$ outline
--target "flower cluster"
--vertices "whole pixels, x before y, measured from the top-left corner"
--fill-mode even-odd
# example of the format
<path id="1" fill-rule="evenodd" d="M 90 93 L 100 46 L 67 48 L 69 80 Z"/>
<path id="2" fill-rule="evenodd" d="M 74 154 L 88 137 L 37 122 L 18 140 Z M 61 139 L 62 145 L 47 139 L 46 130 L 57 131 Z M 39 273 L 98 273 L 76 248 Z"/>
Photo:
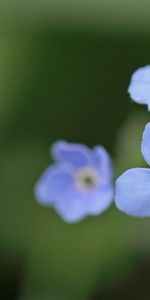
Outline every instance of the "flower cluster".
<path id="1" fill-rule="evenodd" d="M 150 168 L 133 168 L 125 172 L 117 179 L 115 189 L 115 202 L 117 207 L 122 211 L 132 216 L 141 217 L 145 217 L 150 216 Z M 150 111 L 150 66 L 146 66 L 137 70 L 131 77 L 131 82 L 128 89 L 132 99 L 137 102 L 141 104 L 147 104 Z M 141 145 L 141 151 L 146 162 L 150 165 L 150 123 L 148 123 L 145 128 Z"/>
<path id="2" fill-rule="evenodd" d="M 124 173 L 117 179 L 116 184 L 116 192 L 115 199 L 117 207 L 122 211 L 130 215 L 138 217 L 143 217 L 150 216 L 150 168 L 134 168 L 129 170 Z M 150 123 L 148 123 L 145 128 L 143 136 L 141 149 L 142 151 L 143 156 L 146 162 L 150 165 Z"/>
<path id="3" fill-rule="evenodd" d="M 68 143 L 64 141 L 58 141 L 51 147 L 51 154 L 55 163 L 49 166 L 38 181 L 35 187 L 35 195 L 39 203 L 46 206 L 54 207 L 57 212 L 66 222 L 71 223 L 77 222 L 89 215 L 95 216 L 103 213 L 112 203 L 114 194 L 113 179 L 113 171 L 111 159 L 106 150 L 101 146 L 97 146 L 91 149 L 82 144 Z M 115 189 L 115 202 L 118 209 L 132 216 L 141 217 L 150 216 L 150 168 L 133 168 L 125 172 L 116 180 Z M 150 65 L 137 70 L 132 76 L 128 91 L 132 99 L 139 104 L 146 104 L 150 111 Z M 141 150 L 145 160 L 150 167 L 150 123 L 148 123 L 145 128 L 143 135 Z"/>

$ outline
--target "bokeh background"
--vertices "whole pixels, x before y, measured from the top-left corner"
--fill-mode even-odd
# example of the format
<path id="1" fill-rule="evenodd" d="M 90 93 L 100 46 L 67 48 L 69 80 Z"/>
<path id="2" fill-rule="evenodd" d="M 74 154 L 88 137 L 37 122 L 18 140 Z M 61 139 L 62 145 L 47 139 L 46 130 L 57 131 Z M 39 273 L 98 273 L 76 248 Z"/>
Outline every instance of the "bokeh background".
<path id="1" fill-rule="evenodd" d="M 47 165 L 51 163 L 49 148 L 52 143 L 59 139 L 65 139 L 71 142 L 78 142 L 93 146 L 100 143 L 105 146 L 113 158 L 115 167 L 115 178 L 129 167 L 144 166 L 144 162 L 140 153 L 140 145 L 143 128 L 150 116 L 145 107 L 141 107 L 131 102 L 127 93 L 127 89 L 131 74 L 136 68 L 150 63 L 150 1 L 90 0 L 36 0 L 1 1 L 0 9 L 0 140 L 0 300 L 75 300 L 150 299 L 149 279 L 150 275 L 150 220 L 132 218 L 119 212 L 114 205 L 101 216 L 87 218 L 78 224 L 70 225 L 64 223 L 53 209 L 42 207 L 36 201 L 33 194 L 34 184 Z"/>

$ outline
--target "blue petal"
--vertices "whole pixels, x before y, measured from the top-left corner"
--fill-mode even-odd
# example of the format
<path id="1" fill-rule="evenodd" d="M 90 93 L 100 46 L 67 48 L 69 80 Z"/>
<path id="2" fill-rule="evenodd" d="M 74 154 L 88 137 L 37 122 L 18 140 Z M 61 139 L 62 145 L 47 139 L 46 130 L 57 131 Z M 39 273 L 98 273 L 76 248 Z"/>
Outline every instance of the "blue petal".
<path id="1" fill-rule="evenodd" d="M 93 195 L 92 195 L 86 199 L 87 205 L 88 216 L 89 215 L 99 215 L 103 213 L 111 204 L 113 200 L 114 193 L 114 189 L 112 185 L 111 185 L 104 189 L 100 189 L 94 192 Z"/>
<path id="2" fill-rule="evenodd" d="M 65 163 L 70 164 L 74 166 L 78 167 L 86 165 L 90 162 L 91 158 L 91 152 L 89 148 L 83 145 L 79 144 L 74 144 L 68 143 L 64 141 L 58 141 L 53 145 L 51 150 L 52 154 L 53 157 L 56 161 Z"/>
<path id="3" fill-rule="evenodd" d="M 78 193 L 75 189 L 71 188 L 70 194 L 63 195 L 61 199 L 54 204 L 56 210 L 66 222 L 71 223 L 79 222 L 82 219 L 86 216 L 91 215 L 99 215 L 103 213 L 110 205 L 112 203 L 114 191 L 112 186 L 110 186 L 105 190 L 96 190 L 93 192 L 82 193 Z"/>
<path id="4" fill-rule="evenodd" d="M 122 174 L 117 180 L 116 183 L 115 199 L 116 205 L 120 210 L 132 216 L 143 217 L 150 216 L 150 169 L 140 168 L 134 168 L 136 169 L 131 169 Z"/>
<path id="5" fill-rule="evenodd" d="M 105 149 L 105 148 L 101 146 L 97 146 L 93 148 L 93 150 L 92 154 L 95 165 L 98 170 L 101 177 L 101 178 L 103 185 L 107 185 L 112 182 L 113 170 L 112 162 L 108 153 Z"/>
<path id="6" fill-rule="evenodd" d="M 55 203 L 54 207 L 57 212 L 62 218 L 65 222 L 70 223 L 74 223 L 78 222 L 84 218 L 87 214 L 86 207 L 84 204 L 84 203 L 80 197 L 71 198 L 67 197 L 62 199 L 61 199 Z"/>
<path id="7" fill-rule="evenodd" d="M 141 150 L 144 158 L 146 162 L 150 165 L 150 123 L 148 123 L 145 128 L 143 135 L 142 143 L 141 146 Z"/>
<path id="8" fill-rule="evenodd" d="M 150 67 L 149 65 L 147 66 L 140 68 L 133 73 L 130 84 L 128 88 L 128 91 L 132 99 L 136 102 L 140 104 L 147 104 L 148 106 L 149 111 L 150 109 Z"/>
<path id="9" fill-rule="evenodd" d="M 71 186 L 73 179 L 71 170 L 66 168 L 66 165 L 65 168 L 55 165 L 53 165 L 48 168 L 41 177 L 37 183 L 35 187 L 35 195 L 38 201 L 46 205 L 50 205 L 54 203 L 64 192 L 67 188 Z"/>

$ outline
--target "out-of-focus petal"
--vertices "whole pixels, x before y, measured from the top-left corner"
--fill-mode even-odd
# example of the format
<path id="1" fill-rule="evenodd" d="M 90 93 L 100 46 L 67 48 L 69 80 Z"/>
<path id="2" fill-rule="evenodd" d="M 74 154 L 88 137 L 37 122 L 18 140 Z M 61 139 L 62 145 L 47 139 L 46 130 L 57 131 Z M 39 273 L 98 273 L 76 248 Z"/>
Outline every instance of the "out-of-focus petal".
<path id="1" fill-rule="evenodd" d="M 111 185 L 104 189 L 100 189 L 94 192 L 92 196 L 91 194 L 91 197 L 88 197 L 87 202 L 87 210 L 89 215 L 99 215 L 105 211 L 111 204 L 113 200 L 114 193 L 114 189 L 112 185 Z"/>
<path id="2" fill-rule="evenodd" d="M 136 169 L 131 169 L 122 174 L 117 180 L 116 183 L 115 199 L 116 205 L 120 210 L 132 216 L 143 217 L 150 216 L 150 169 L 140 168 L 134 168 Z"/>
<path id="3" fill-rule="evenodd" d="M 108 184 L 108 183 L 112 182 L 113 170 L 112 162 L 108 153 L 105 149 L 105 148 L 101 146 L 97 146 L 93 148 L 93 152 L 92 153 L 94 161 L 96 167 L 99 171 L 101 178 L 101 183 L 104 185 Z"/>
<path id="4" fill-rule="evenodd" d="M 56 199 L 62 195 L 62 193 L 65 193 L 65 191 L 72 183 L 72 174 L 70 170 L 61 166 L 56 165 L 52 165 L 54 166 L 51 166 L 46 170 L 38 181 L 35 187 L 35 195 L 37 199 L 39 202 L 44 204 L 51 205 Z"/>
<path id="5" fill-rule="evenodd" d="M 58 200 L 54 205 L 55 209 L 65 222 L 70 223 L 74 223 L 78 222 L 82 219 L 87 215 L 87 207 L 86 207 L 82 196 L 78 195 L 77 196 L 76 192 L 74 196 L 72 192 L 72 196 L 66 195 L 66 197 L 61 197 L 63 198 Z"/>
<path id="6" fill-rule="evenodd" d="M 75 189 L 73 190 L 72 188 L 70 195 L 67 192 L 66 197 L 63 196 L 55 205 L 54 203 L 55 208 L 65 221 L 69 223 L 73 223 L 78 222 L 85 217 L 91 215 L 95 216 L 98 215 L 102 214 L 111 204 L 113 200 L 113 198 L 114 190 L 112 186 L 107 187 L 109 188 L 103 190 L 99 189 L 100 190 L 94 190 L 93 192 L 77 193 Z"/>
<path id="7" fill-rule="evenodd" d="M 146 162 L 150 165 L 150 123 L 148 123 L 145 128 L 143 135 L 141 147 L 141 150 L 144 158 Z"/>
<path id="8" fill-rule="evenodd" d="M 150 109 L 150 65 L 147 65 L 147 66 L 140 68 L 134 72 L 131 78 L 131 81 L 129 85 L 128 90 L 129 93 L 131 98 L 136 102 L 140 104 L 147 104 L 148 106 L 149 111 Z"/>
<path id="9" fill-rule="evenodd" d="M 58 162 L 62 162 L 68 164 L 70 164 L 76 167 L 80 167 L 86 165 L 90 162 L 91 158 L 91 152 L 89 148 L 83 145 L 79 144 L 72 143 L 68 143 L 64 141 L 59 141 L 55 143 L 54 144 L 51 149 L 51 152 L 54 159 Z"/>

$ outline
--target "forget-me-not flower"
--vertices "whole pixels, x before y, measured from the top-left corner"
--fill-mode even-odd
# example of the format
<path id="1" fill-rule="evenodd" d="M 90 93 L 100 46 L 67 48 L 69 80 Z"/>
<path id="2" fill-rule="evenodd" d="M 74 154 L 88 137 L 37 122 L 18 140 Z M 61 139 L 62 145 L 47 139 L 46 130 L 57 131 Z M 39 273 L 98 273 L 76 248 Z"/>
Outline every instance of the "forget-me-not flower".
<path id="1" fill-rule="evenodd" d="M 140 68 L 134 72 L 131 78 L 131 81 L 129 85 L 128 90 L 129 93 L 131 98 L 136 102 L 140 104 L 145 104 L 148 106 L 148 110 L 150 110 L 150 65 L 149 65 Z"/>
<path id="2" fill-rule="evenodd" d="M 109 207 L 113 199 L 112 167 L 112 164 L 109 156 L 106 150 L 101 146 L 97 146 L 91 149 L 81 144 L 68 143 L 64 141 L 58 141 L 53 145 L 51 150 L 52 156 L 55 162 L 54 164 L 48 167 L 35 186 L 35 194 L 38 201 L 39 202 L 44 205 L 54 207 L 57 212 L 66 222 L 73 223 L 78 221 L 88 215 L 99 215 Z"/>
<path id="3" fill-rule="evenodd" d="M 134 168 L 128 170 L 119 177 L 116 182 L 115 201 L 118 208 L 122 211 L 132 216 L 141 217 L 146 217 L 150 216 L 150 168 Z M 142 153 L 144 158 L 146 162 L 150 165 L 150 123 L 148 123 L 145 128 L 142 141 L 141 148 Z"/>

